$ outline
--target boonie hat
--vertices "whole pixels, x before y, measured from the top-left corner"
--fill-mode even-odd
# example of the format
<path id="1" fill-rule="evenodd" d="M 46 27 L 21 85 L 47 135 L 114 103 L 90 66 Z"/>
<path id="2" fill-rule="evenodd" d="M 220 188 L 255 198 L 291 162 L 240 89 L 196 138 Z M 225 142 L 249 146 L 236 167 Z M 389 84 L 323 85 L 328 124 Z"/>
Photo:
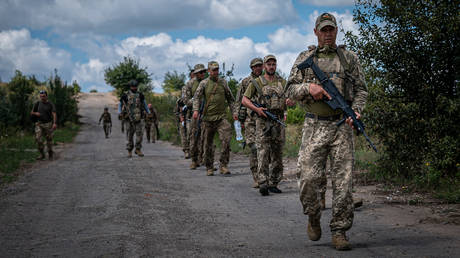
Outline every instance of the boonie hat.
<path id="1" fill-rule="evenodd" d="M 256 65 L 261 64 L 263 64 L 263 60 L 260 58 L 259 57 L 252 59 L 250 62 L 250 66 L 251 68 Z"/>
<path id="2" fill-rule="evenodd" d="M 208 69 L 214 70 L 212 69 L 217 69 L 219 68 L 219 64 L 215 61 L 210 61 L 208 64 Z"/>
<path id="3" fill-rule="evenodd" d="M 194 67 L 194 73 L 198 73 L 202 71 L 205 71 L 206 69 L 204 65 L 202 64 L 196 64 Z"/>
<path id="4" fill-rule="evenodd" d="M 265 64 L 268 60 L 273 59 L 276 61 L 277 61 L 275 56 L 271 54 L 270 54 L 264 57 L 264 62 Z"/>
<path id="5" fill-rule="evenodd" d="M 332 14 L 328 13 L 324 13 L 317 17 L 315 24 L 315 28 L 320 31 L 323 27 L 327 26 L 331 26 L 335 28 L 337 27 L 336 19 Z"/>

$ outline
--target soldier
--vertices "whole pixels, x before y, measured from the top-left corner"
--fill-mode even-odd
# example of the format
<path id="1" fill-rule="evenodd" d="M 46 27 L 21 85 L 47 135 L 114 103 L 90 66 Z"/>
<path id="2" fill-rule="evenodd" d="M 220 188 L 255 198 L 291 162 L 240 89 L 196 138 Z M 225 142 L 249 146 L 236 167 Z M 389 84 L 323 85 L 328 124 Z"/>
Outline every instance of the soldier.
<path id="1" fill-rule="evenodd" d="M 203 98 L 205 102 L 202 114 L 202 119 L 205 128 L 204 135 L 204 157 L 208 176 L 212 176 L 214 169 L 213 165 L 214 161 L 214 149 L 213 142 L 215 133 L 218 132 L 221 142 L 220 173 L 224 175 L 230 175 L 228 168 L 231 135 L 232 131 L 230 123 L 226 119 L 226 107 L 225 102 L 226 100 L 232 114 L 234 114 L 233 109 L 234 98 L 229 88 L 225 79 L 219 77 L 219 64 L 214 61 L 208 62 L 208 68 L 209 78 L 202 80 L 197 89 L 193 98 L 193 119 L 199 119 L 200 102 Z M 237 116 L 234 115 L 234 119 L 237 120 Z"/>
<path id="2" fill-rule="evenodd" d="M 286 99 L 284 93 L 286 83 L 284 79 L 280 77 L 276 74 L 276 68 L 277 62 L 275 56 L 271 55 L 264 56 L 264 64 L 265 74 L 255 79 L 252 79 L 245 92 L 241 103 L 259 115 L 256 119 L 256 137 L 258 166 L 256 176 L 257 181 L 259 185 L 259 191 L 263 197 L 269 194 L 269 192 L 276 193 L 282 192 L 278 187 L 278 183 L 282 180 L 283 173 L 282 152 L 285 139 L 285 131 L 283 126 L 276 122 L 268 119 L 263 110 L 268 110 L 280 119 L 284 119 L 284 112 L 286 109 Z M 257 108 L 251 101 L 251 99 L 256 99 L 258 103 L 265 106 Z M 268 170 L 271 162 L 272 170 Z"/>
<path id="3" fill-rule="evenodd" d="M 191 69 L 189 75 L 190 79 L 182 88 L 181 93 L 181 97 L 179 101 L 180 106 L 178 112 L 179 112 L 181 127 L 179 128 L 181 136 L 181 140 L 185 157 L 186 159 L 190 158 L 190 136 L 191 110 L 192 104 L 187 105 L 188 99 L 192 99 L 190 98 L 193 97 L 193 93 L 189 98 L 191 87 L 195 80 L 195 72 L 194 74 L 195 69 Z"/>
<path id="4" fill-rule="evenodd" d="M 313 55 L 314 61 L 330 78 L 344 97 L 355 111 L 358 119 L 366 102 L 367 92 L 362 71 L 357 55 L 341 46 L 336 46 L 337 26 L 335 17 L 328 13 L 323 13 L 317 18 L 314 31 L 318 41 L 318 47 L 312 46 L 306 51 L 300 53 L 293 66 L 288 81 L 288 93 L 294 100 L 301 101 L 307 112 L 304 124 L 302 141 L 298 161 L 298 171 L 300 175 L 300 198 L 304 212 L 309 217 L 307 231 L 309 238 L 313 241 L 319 240 L 321 236 L 321 208 L 318 194 L 322 185 L 324 185 L 325 169 L 328 156 L 331 156 L 331 174 L 333 191 L 332 206 L 332 219 L 330 223 L 330 228 L 332 232 L 332 243 L 337 250 L 350 250 L 351 246 L 346 236 L 345 232 L 351 228 L 353 219 L 352 178 L 353 160 L 353 135 L 351 119 L 347 118 L 346 123 L 351 126 L 337 126 L 337 123 L 343 116 L 340 110 L 333 110 L 322 100 L 331 96 L 322 88 L 311 68 L 300 70 L 296 66 Z"/>
<path id="5" fill-rule="evenodd" d="M 190 140 L 190 155 L 192 159 L 190 169 L 196 169 L 196 167 L 200 165 L 199 154 L 203 146 L 200 144 L 202 139 L 201 132 L 198 132 L 198 119 L 191 119 L 191 115 L 193 107 L 193 97 L 200 83 L 204 78 L 206 74 L 206 67 L 202 64 L 196 64 L 194 67 L 194 77 L 187 83 L 183 89 L 182 94 L 182 98 L 184 102 L 188 109 L 187 116 L 190 120 L 188 130 L 188 137 Z M 203 131 L 203 124 L 201 124 L 201 131 Z"/>
<path id="6" fill-rule="evenodd" d="M 111 115 L 108 111 L 108 107 L 106 107 L 105 106 L 104 111 L 100 117 L 98 125 L 99 124 L 100 125 L 102 119 L 103 121 L 103 127 L 105 135 L 105 138 L 109 138 L 109 136 L 111 129 L 112 126 Z"/>
<path id="7" fill-rule="evenodd" d="M 146 115 L 145 122 L 145 126 L 147 142 L 155 143 L 155 141 L 158 131 L 157 133 L 158 127 L 158 116 L 156 111 L 154 107 L 149 102 L 148 107 L 150 113 Z"/>
<path id="8" fill-rule="evenodd" d="M 136 80 L 132 80 L 127 83 L 131 89 L 125 92 L 120 99 L 119 107 L 117 112 L 121 113 L 123 107 L 126 109 L 128 118 L 127 122 L 128 139 L 127 143 L 128 157 L 132 157 L 132 150 L 134 147 L 133 139 L 135 133 L 136 137 L 135 153 L 139 156 L 145 156 L 141 151 L 142 145 L 143 132 L 145 113 L 149 114 L 150 112 L 147 105 L 143 94 L 137 91 L 138 82 Z"/>
<path id="9" fill-rule="evenodd" d="M 49 160 L 52 160 L 54 153 L 52 149 L 53 141 L 53 133 L 57 127 L 57 120 L 56 109 L 53 103 L 48 100 L 48 96 L 46 90 L 41 90 L 39 93 L 40 97 L 40 101 L 36 102 L 31 112 L 31 116 L 35 122 L 35 138 L 40 155 L 36 160 L 43 160 L 45 157 L 43 137 L 45 136 L 48 153 Z"/>
<path id="10" fill-rule="evenodd" d="M 258 163 L 257 160 L 257 149 L 255 141 L 256 137 L 256 120 L 252 111 L 247 109 L 241 102 L 244 94 L 248 86 L 252 80 L 258 78 L 262 74 L 263 64 L 263 60 L 260 58 L 253 58 L 250 63 L 251 74 L 247 77 L 243 79 L 238 90 L 234 109 L 239 120 L 244 126 L 244 136 L 246 144 L 250 149 L 251 151 L 249 159 L 250 169 L 254 180 L 253 187 L 258 188 L 259 187 L 256 176 L 257 174 Z"/>

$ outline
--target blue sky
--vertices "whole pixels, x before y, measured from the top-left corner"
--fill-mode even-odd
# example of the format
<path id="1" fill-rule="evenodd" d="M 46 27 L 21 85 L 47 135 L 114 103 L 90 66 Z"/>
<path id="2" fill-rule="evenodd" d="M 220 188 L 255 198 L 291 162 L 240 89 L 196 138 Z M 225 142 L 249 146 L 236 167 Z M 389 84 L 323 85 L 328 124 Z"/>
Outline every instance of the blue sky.
<path id="1" fill-rule="evenodd" d="M 161 84 L 164 74 L 169 71 L 187 72 L 187 66 L 214 60 L 228 65 L 235 64 L 235 78 L 242 78 L 249 73 L 249 60 L 257 56 L 262 57 L 268 54 L 276 54 L 278 61 L 278 69 L 287 75 L 298 53 L 317 42 L 313 32 L 315 18 L 323 12 L 332 12 L 344 29 L 356 31 L 357 27 L 352 23 L 353 0 L 294 0 L 157 0 L 153 1 L 141 0 L 101 0 L 97 1 L 75 0 L 9 0 L 0 2 L 0 79 L 7 82 L 17 69 L 28 75 L 33 75 L 42 80 L 48 77 L 56 67 L 60 76 L 69 83 L 76 80 L 86 92 L 93 88 L 103 92 L 113 89 L 105 84 L 103 74 L 105 68 L 115 65 L 128 55 L 139 59 L 141 66 L 146 67 L 152 75 L 154 91 L 162 93 Z M 340 44 L 343 35 L 338 35 Z"/>

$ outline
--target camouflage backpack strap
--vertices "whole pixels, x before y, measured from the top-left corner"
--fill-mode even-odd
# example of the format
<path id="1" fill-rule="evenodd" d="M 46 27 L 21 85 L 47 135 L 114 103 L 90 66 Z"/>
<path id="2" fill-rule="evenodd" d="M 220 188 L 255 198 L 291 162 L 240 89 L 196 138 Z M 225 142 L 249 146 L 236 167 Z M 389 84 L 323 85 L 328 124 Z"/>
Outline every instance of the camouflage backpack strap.
<path id="1" fill-rule="evenodd" d="M 347 61 L 345 57 L 344 50 L 345 52 L 345 46 L 343 45 L 339 45 L 337 48 L 337 54 L 339 58 L 341 64 L 344 68 L 345 76 L 346 74 L 346 79 L 353 83 L 354 83 L 354 80 L 350 69 L 350 65 Z"/>

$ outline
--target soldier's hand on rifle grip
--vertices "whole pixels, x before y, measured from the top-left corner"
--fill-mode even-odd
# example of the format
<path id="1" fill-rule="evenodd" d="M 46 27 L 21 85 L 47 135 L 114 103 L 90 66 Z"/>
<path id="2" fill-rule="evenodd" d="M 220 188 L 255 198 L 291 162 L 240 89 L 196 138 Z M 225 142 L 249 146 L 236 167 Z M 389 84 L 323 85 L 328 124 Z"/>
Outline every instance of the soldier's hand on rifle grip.
<path id="1" fill-rule="evenodd" d="M 256 110 L 257 114 L 261 117 L 265 117 L 266 119 L 267 115 L 262 111 L 267 110 L 267 108 L 261 107 L 257 108 L 256 106 Z"/>
<path id="2" fill-rule="evenodd" d="M 194 111 L 193 114 L 193 119 L 198 119 L 199 114 L 198 111 Z"/>
<path id="3" fill-rule="evenodd" d="M 350 117 L 349 117 L 344 121 L 353 129 L 355 129 L 353 125 L 353 119 Z M 359 113 L 355 112 L 356 117 L 358 120 L 362 117 L 361 116 Z"/>
<path id="4" fill-rule="evenodd" d="M 310 83 L 309 90 L 310 95 L 312 96 L 314 100 L 322 100 L 326 97 L 329 101 L 331 99 L 330 95 L 319 85 L 314 83 Z"/>
<path id="5" fill-rule="evenodd" d="M 294 106 L 296 103 L 297 102 L 288 98 L 286 100 L 286 105 L 289 106 Z"/>
<path id="6" fill-rule="evenodd" d="M 184 121 L 184 117 L 185 116 L 181 115 L 178 117 L 180 118 L 180 122 L 183 122 Z"/>

